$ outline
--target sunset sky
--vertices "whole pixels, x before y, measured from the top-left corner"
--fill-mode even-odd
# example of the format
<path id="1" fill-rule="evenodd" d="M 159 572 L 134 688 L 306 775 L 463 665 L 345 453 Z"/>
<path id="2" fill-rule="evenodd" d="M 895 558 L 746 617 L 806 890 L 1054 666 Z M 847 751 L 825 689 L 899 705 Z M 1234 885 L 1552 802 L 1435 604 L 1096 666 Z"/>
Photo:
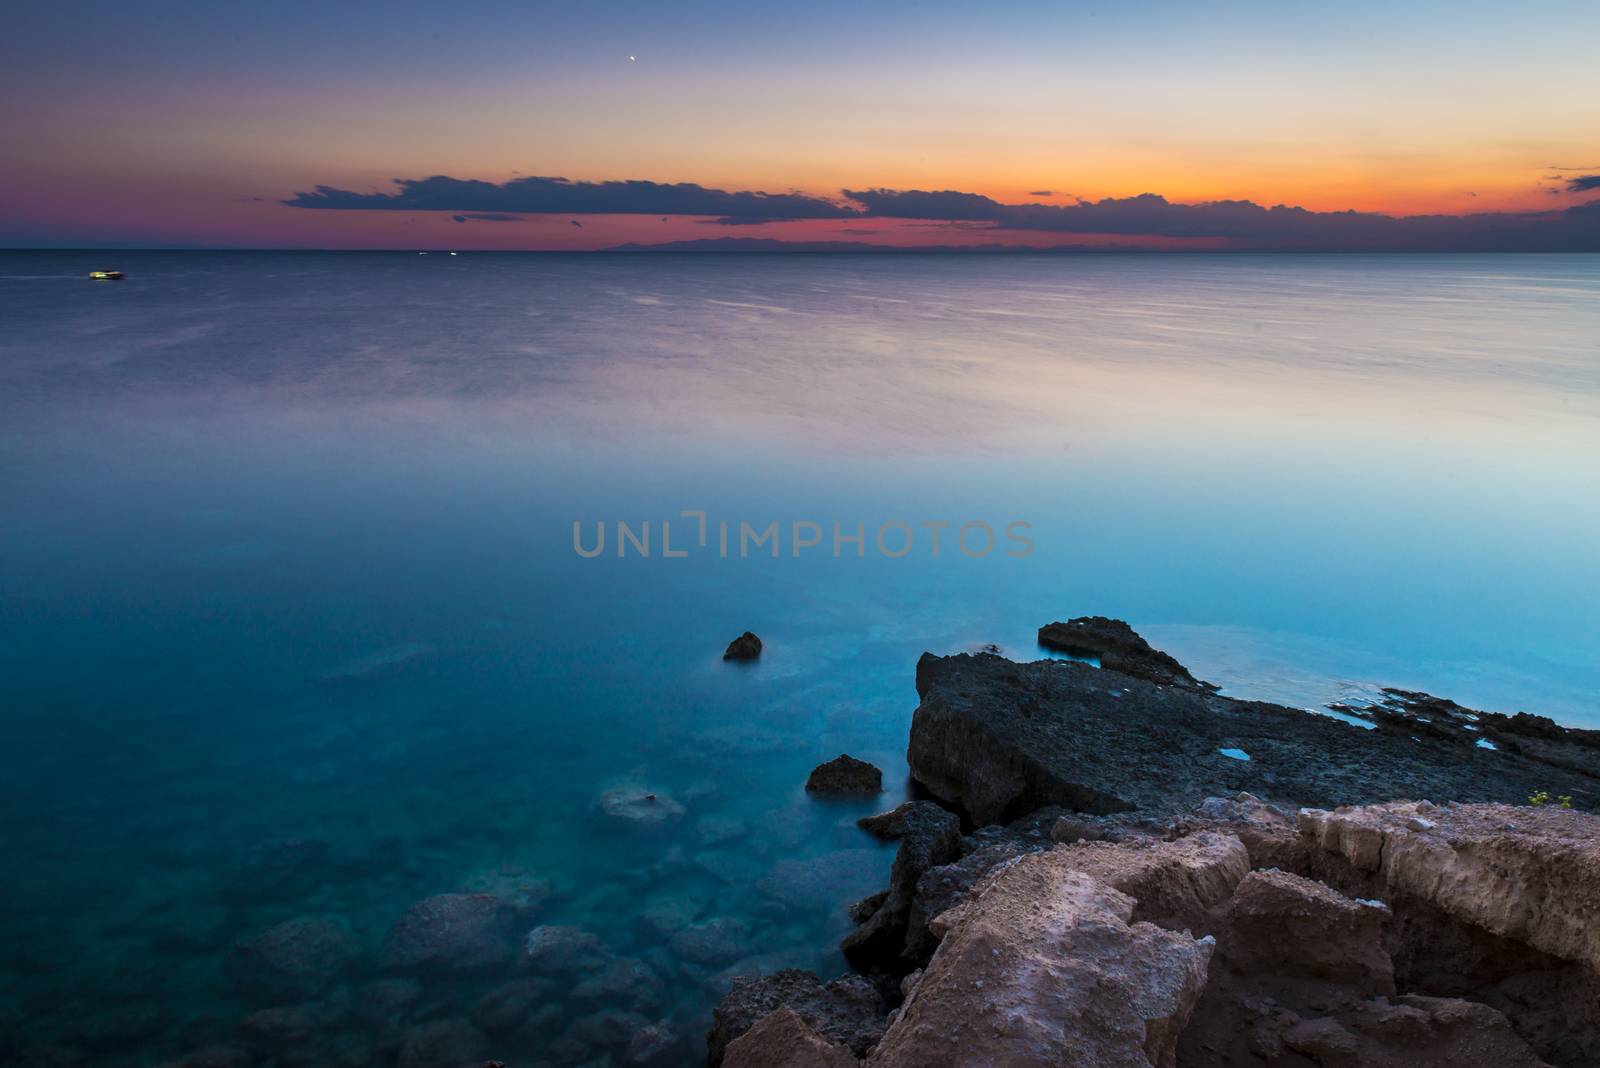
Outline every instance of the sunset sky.
<path id="1" fill-rule="evenodd" d="M 580 249 L 727 238 L 918 245 L 982 244 L 1237 247 L 1599 248 L 1600 155 L 1600 3 L 1245 3 L 729 4 L 338 3 L 70 2 L 11 6 L 0 51 L 0 246 L 74 246 Z M 1248 206 L 1180 208 L 1225 200 L 1308 208 L 1308 213 L 1266 213 Z M 1394 216 L 1463 216 L 1395 224 L 1346 211 Z M 396 180 L 454 179 L 420 188 Z"/>

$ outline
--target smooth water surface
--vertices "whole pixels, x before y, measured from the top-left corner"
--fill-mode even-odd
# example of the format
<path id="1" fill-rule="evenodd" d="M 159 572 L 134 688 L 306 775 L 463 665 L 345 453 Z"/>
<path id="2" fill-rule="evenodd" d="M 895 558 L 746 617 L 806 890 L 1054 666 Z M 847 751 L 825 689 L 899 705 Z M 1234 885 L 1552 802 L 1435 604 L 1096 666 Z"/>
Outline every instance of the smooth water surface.
<path id="1" fill-rule="evenodd" d="M 901 798 L 916 656 L 994 644 L 1029 659 L 1038 625 L 1078 614 L 1118 615 L 1227 691 L 1312 707 L 1389 683 L 1600 727 L 1600 257 L 418 255 L 0 252 L 0 846 L 0 1050 L 41 1047 L 100 1066 L 152 1063 L 216 1041 L 295 1049 L 312 1063 L 388 1064 L 417 1025 L 471 1015 L 481 994 L 526 975 L 512 963 L 384 986 L 384 936 L 411 904 L 432 894 L 548 883 L 549 899 L 516 922 L 580 924 L 627 964 L 612 987 L 538 989 L 524 1024 L 492 1031 L 492 1054 L 511 1063 L 620 1063 L 639 1025 L 665 1019 L 687 1063 L 729 974 L 794 965 L 837 974 L 845 904 L 882 886 L 893 854 L 852 822 Z M 360 942 L 359 959 L 305 993 L 264 992 L 226 958 L 234 941 L 306 915 L 341 917 Z M 819 803 L 801 789 L 809 767 L 844 751 L 885 767 L 890 790 L 878 801 Z M 950 539 L 964 523 L 1026 523 L 1031 555 L 967 557 Z M 630 785 L 684 807 L 653 830 L 602 813 L 598 798 Z M 616 521 L 653 526 L 652 556 L 616 556 Z M 740 522 L 782 532 L 780 557 L 736 550 Z M 723 664 L 722 646 L 748 628 L 767 642 L 757 665 Z M 890 558 L 873 536 L 889 520 L 911 527 L 911 552 Z M 288 1001 L 312 1037 L 284 1040 L 281 1016 L 240 1019 Z M 573 522 L 612 535 L 594 559 L 573 552 Z M 791 555 L 793 523 L 816 522 L 823 544 Z M 124 283 L 87 283 L 93 268 L 125 269 Z M 728 559 L 716 551 L 720 521 L 736 532 Z M 934 556 L 924 522 L 950 522 Z"/>

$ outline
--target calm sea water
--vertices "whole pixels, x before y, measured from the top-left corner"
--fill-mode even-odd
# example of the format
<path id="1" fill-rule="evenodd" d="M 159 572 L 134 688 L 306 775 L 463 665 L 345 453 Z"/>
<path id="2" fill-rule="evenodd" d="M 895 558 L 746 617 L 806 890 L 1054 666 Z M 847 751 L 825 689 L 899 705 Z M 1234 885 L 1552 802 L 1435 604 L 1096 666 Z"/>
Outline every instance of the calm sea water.
<path id="1" fill-rule="evenodd" d="M 0 1051 L 42 1046 L 96 1065 L 144 1064 L 241 1033 L 239 1020 L 275 1000 L 236 989 L 220 964 L 232 943 L 299 915 L 343 916 L 364 954 L 319 1000 L 349 1063 L 393 1063 L 395 1037 L 348 1008 L 379 975 L 384 934 L 409 905 L 432 894 L 539 876 L 553 892 L 532 922 L 580 924 L 659 978 L 658 1007 L 689 1057 L 728 973 L 793 965 L 837 973 L 845 903 L 882 885 L 892 856 L 852 823 L 902 796 L 915 657 L 991 643 L 1029 659 L 1039 624 L 1088 612 L 1120 616 L 1226 690 L 1310 707 L 1389 683 L 1600 727 L 1600 257 L 896 256 L 891 257 L 0 253 Z M 801 789 L 811 765 L 846 751 L 885 767 L 890 791 L 880 802 L 819 804 Z M 425 979 L 410 1021 L 456 1017 L 514 973 Z M 682 804 L 684 816 L 648 833 L 599 812 L 600 794 L 632 783 Z M 1027 522 L 1032 555 L 966 557 L 950 541 L 961 524 Z M 495 1036 L 494 1054 L 513 1063 L 606 1003 L 554 993 L 561 1018 L 537 1035 Z M 683 953 L 660 932 L 720 916 L 733 937 Z M 737 524 L 781 523 L 782 555 L 737 556 Z M 652 557 L 615 556 L 615 521 L 653 525 Z M 725 642 L 748 627 L 768 644 L 753 668 L 721 663 Z M 573 552 L 572 523 L 611 528 L 606 553 L 589 560 Z M 903 558 L 880 553 L 872 532 L 898 519 L 917 537 Z M 834 522 L 867 528 L 865 557 L 831 551 Z M 819 523 L 823 546 L 790 555 L 794 522 Z M 718 521 L 735 525 L 731 557 L 716 553 Z M 129 272 L 120 285 L 83 280 L 103 266 Z M 935 557 L 923 522 L 951 522 Z M 661 558 L 661 521 L 687 557 Z M 707 548 L 683 510 L 708 513 Z"/>

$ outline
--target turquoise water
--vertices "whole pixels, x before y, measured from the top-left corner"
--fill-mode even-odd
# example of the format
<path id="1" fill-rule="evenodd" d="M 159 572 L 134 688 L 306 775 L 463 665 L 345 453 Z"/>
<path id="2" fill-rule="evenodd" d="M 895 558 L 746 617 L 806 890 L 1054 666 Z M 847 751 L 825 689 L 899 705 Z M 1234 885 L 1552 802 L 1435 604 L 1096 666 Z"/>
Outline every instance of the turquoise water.
<path id="1" fill-rule="evenodd" d="M 393 1064 L 396 1027 L 352 1010 L 382 975 L 385 932 L 419 898 L 537 877 L 551 896 L 517 922 L 579 924 L 656 976 L 652 997 L 542 993 L 559 1017 L 490 1037 L 500 1059 L 620 1060 L 636 1020 L 610 1021 L 620 1044 L 575 1047 L 574 1022 L 620 1004 L 674 1029 L 687 1062 L 728 972 L 793 964 L 837 973 L 845 903 L 882 885 L 892 856 L 852 822 L 902 796 L 916 655 L 996 644 L 1029 659 L 1040 623 L 1090 612 L 1119 616 L 1227 691 L 1313 707 L 1388 683 L 1600 727 L 1600 257 L 898 256 L 890 257 L 0 253 L 0 735 L 4 873 L 0 894 L 0 1050 L 65 1049 L 96 1065 L 147 1064 L 217 1040 L 241 1041 L 240 1019 L 284 998 L 237 989 L 222 964 L 232 943 L 299 915 L 342 916 L 361 955 L 307 998 L 322 1009 L 314 1038 Z M 526 973 L 511 964 L 474 975 L 428 975 L 399 1030 L 467 1014 L 483 992 Z M 809 768 L 844 751 L 885 767 L 889 794 L 878 802 L 817 803 L 801 789 Z M 599 810 L 602 792 L 629 783 L 682 805 L 683 816 L 643 831 Z M 779 522 L 781 555 L 738 556 L 737 529 Z M 685 953 L 671 930 L 718 917 L 735 936 Z M 653 527 L 652 556 L 614 555 L 618 520 Z M 767 642 L 758 665 L 723 664 L 721 648 L 747 628 Z M 589 560 L 573 552 L 573 522 L 609 527 L 608 552 Z M 971 558 L 951 541 L 965 522 L 990 524 L 997 549 Z M 897 520 L 914 536 L 904 557 L 879 551 L 874 532 Z M 794 522 L 817 522 L 823 544 L 792 556 Z M 1034 548 L 1010 557 L 1003 528 L 1016 521 Z M 104 266 L 129 272 L 117 285 L 82 280 Z M 866 539 L 831 551 L 834 522 Z M 661 522 L 687 557 L 661 557 Z M 950 522 L 936 557 L 924 522 Z M 717 553 L 717 522 L 730 522 L 735 549 Z"/>

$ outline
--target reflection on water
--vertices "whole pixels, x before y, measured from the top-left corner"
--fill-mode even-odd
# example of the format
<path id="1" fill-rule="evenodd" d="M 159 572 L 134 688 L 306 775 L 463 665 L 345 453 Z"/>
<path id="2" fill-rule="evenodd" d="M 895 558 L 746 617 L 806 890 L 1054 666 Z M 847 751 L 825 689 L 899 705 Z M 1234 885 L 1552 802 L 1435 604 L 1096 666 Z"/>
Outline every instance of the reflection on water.
<path id="1" fill-rule="evenodd" d="M 401 1041 L 483 1042 L 506 1061 L 539 1047 L 573 1063 L 612 1054 L 658 1022 L 687 1057 L 729 972 L 791 964 L 838 971 L 844 904 L 882 884 L 891 856 L 852 825 L 877 803 L 819 804 L 801 789 L 809 767 L 844 751 L 880 764 L 899 797 L 916 655 L 992 644 L 1032 659 L 1039 624 L 1087 612 L 1120 616 L 1226 690 L 1314 707 L 1382 682 L 1597 725 L 1600 495 L 1600 257 L 642 257 L 119 254 L 120 286 L 80 282 L 106 254 L 0 254 L 0 742 L 7 876 L 0 889 L 0 1042 L 71 1046 L 96 1065 L 139 1064 L 219 1039 L 283 1052 L 287 1029 L 314 1063 L 393 1063 Z M 1029 557 L 867 553 L 578 559 L 570 524 L 675 519 L 686 509 L 751 523 L 1030 522 Z M 394 968 L 391 927 L 422 899 L 467 891 L 493 894 L 482 965 Z M 541 937 L 575 954 L 591 984 L 512 958 L 534 925 L 583 928 Z M 727 640 L 750 628 L 767 648 L 749 671 L 719 660 Z M 322 947 L 297 972 L 262 946 Z M 664 816 L 602 798 L 662 797 Z"/>

